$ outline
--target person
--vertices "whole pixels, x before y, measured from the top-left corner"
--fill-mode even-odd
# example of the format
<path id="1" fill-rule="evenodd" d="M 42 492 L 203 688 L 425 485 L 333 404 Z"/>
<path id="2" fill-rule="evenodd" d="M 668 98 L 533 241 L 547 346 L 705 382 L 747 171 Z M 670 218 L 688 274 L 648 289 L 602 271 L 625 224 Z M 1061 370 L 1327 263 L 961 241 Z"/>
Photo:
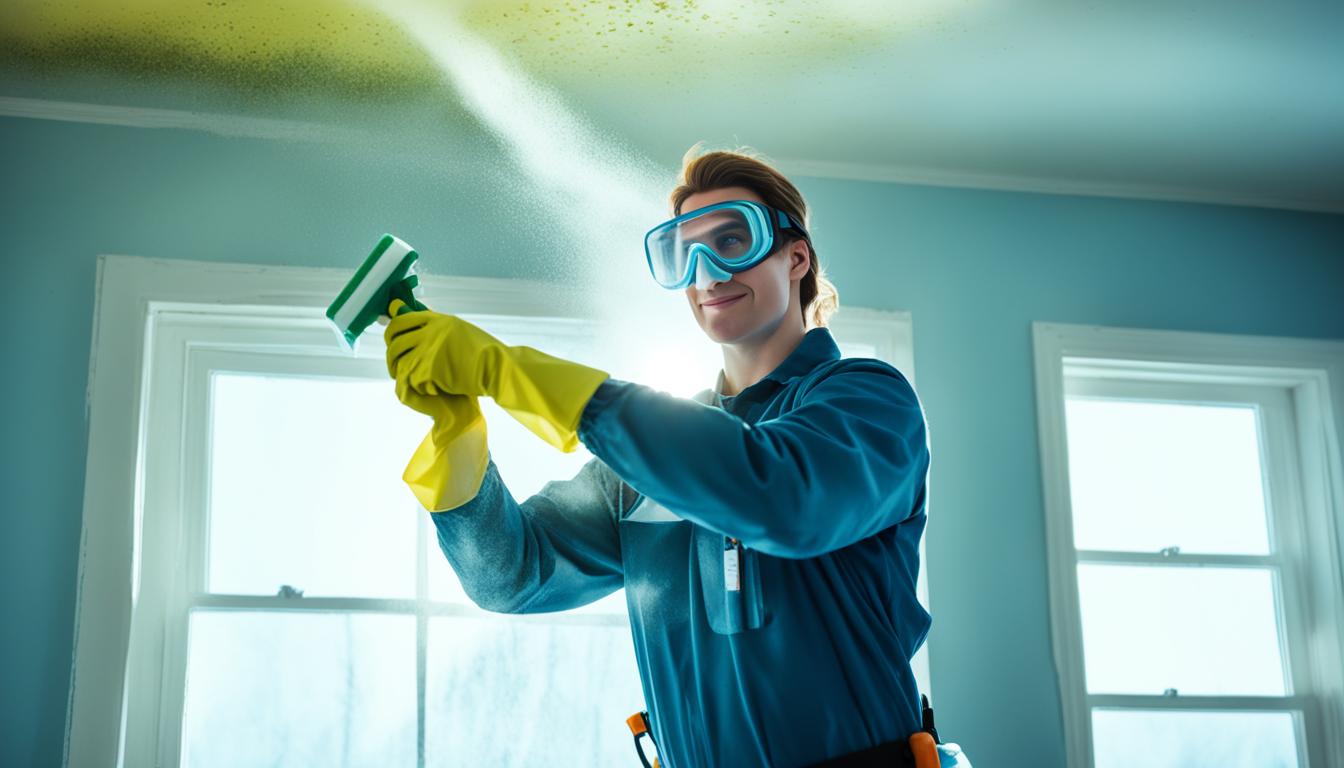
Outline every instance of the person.
<path id="1" fill-rule="evenodd" d="M 914 765 L 907 738 L 923 729 L 920 695 L 910 660 L 929 632 L 931 618 L 916 598 L 919 543 L 925 527 L 929 450 L 922 404 L 901 371 L 875 358 L 843 358 L 826 324 L 839 299 L 822 270 L 808 230 L 805 198 L 783 174 L 750 153 L 691 149 L 671 198 L 673 218 L 653 228 L 644 239 L 650 272 L 662 288 L 683 291 L 700 328 L 722 349 L 723 364 L 714 389 L 684 399 L 525 347 L 508 347 L 458 317 L 422 311 L 400 314 L 387 325 L 388 367 L 404 403 L 437 418 L 417 475 L 440 545 L 471 599 L 487 610 L 510 613 L 560 611 L 590 603 L 624 586 L 649 725 L 663 766 L 861 764 Z M 520 504 L 508 492 L 485 446 L 476 397 L 489 395 L 558 448 L 581 441 L 594 456 L 571 480 L 554 481 Z M 450 494 L 433 483 L 452 474 Z"/>

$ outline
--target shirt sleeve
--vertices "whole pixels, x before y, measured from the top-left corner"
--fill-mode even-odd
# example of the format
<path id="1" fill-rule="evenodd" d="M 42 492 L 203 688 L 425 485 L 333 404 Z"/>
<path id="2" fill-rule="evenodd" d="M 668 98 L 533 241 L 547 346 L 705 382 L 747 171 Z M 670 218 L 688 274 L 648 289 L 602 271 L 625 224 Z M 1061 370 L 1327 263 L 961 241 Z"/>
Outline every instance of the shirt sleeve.
<path id="1" fill-rule="evenodd" d="M 581 415 L 580 436 L 586 446 L 632 487 L 686 519 L 735 537 L 766 554 L 794 558 L 811 557 L 839 549 L 907 519 L 923 504 L 929 461 L 924 415 L 912 387 L 894 367 L 874 359 L 848 359 L 802 394 L 795 407 L 778 417 L 750 424 L 727 411 L 629 382 L 609 380 L 599 387 Z"/>
<path id="2" fill-rule="evenodd" d="M 623 586 L 623 572 L 617 524 L 624 486 L 608 467 L 595 458 L 586 463 L 573 479 L 552 481 L 521 504 L 514 500 L 491 457 L 479 492 L 470 502 L 450 510 L 432 513 L 440 547 L 457 574 L 468 596 L 484 609 L 506 613 L 529 613 L 565 610 L 590 603 Z"/>

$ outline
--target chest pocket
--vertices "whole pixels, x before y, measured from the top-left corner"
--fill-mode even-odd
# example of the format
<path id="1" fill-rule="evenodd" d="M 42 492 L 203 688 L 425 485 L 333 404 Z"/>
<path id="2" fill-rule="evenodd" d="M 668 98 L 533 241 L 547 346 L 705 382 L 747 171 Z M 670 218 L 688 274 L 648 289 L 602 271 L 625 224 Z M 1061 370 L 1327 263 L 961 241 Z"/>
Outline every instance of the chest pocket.
<path id="1" fill-rule="evenodd" d="M 771 618 L 768 608 L 760 566 L 762 556 L 753 549 L 740 548 L 736 556 L 736 577 L 738 589 L 729 589 L 731 567 L 727 564 L 725 554 L 729 552 L 724 535 L 696 525 L 694 539 L 704 607 L 710 628 L 718 634 L 736 634 L 765 626 Z"/>
<path id="2" fill-rule="evenodd" d="M 729 589 L 726 539 L 723 535 L 685 520 L 662 505 L 646 497 L 640 497 L 622 520 L 631 523 L 686 523 L 692 525 L 693 559 L 699 578 L 702 601 L 707 622 L 712 630 L 719 634 L 736 634 L 768 625 L 770 617 L 760 570 L 761 556 L 753 549 L 741 548 L 736 557 L 738 589 Z"/>

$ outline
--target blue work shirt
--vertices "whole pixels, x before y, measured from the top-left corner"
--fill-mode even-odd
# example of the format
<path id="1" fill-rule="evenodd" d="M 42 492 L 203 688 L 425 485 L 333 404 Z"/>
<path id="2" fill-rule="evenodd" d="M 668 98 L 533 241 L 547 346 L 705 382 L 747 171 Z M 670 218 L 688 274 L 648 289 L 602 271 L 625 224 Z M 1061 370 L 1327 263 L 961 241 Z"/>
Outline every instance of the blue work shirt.
<path id="1" fill-rule="evenodd" d="M 909 660 L 925 640 L 931 618 L 917 600 L 918 545 L 924 529 L 929 456 L 923 412 L 912 387 L 896 368 L 872 358 L 842 358 L 828 329 L 813 329 L 773 372 L 730 398 L 708 389 L 689 400 L 634 383 L 610 379 L 601 384 L 582 413 L 578 436 L 595 457 L 571 480 L 553 481 L 523 503 L 514 502 L 491 459 L 478 496 L 458 508 L 433 514 L 441 547 L 471 598 L 488 611 L 527 613 L 572 609 L 625 587 L 636 655 L 654 737 L 664 767 L 803 765 L 907 737 L 920 728 L 919 692 Z"/>

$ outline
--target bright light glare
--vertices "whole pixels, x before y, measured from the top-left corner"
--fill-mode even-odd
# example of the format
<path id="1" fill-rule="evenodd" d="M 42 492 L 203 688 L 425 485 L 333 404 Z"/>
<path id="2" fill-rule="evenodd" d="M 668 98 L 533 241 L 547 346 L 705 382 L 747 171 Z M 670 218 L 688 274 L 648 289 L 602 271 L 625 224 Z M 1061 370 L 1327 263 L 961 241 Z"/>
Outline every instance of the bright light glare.
<path id="1" fill-rule="evenodd" d="M 414 765 L 416 757 L 416 638 L 414 617 L 367 614 L 213 612 L 197 610 L 191 618 L 181 765 L 196 768 L 285 765 L 304 766 L 355 766 Z"/>
<path id="2" fill-rule="evenodd" d="M 1299 765 L 1293 712 L 1275 712 L 1143 711 L 1094 709 L 1092 733 L 1097 768 L 1188 768 L 1192 766 L 1216 766 L 1220 768 L 1295 768 Z"/>
<path id="3" fill-rule="evenodd" d="M 1182 552 L 1267 554 L 1269 550 L 1255 409 L 1251 408 L 1072 398 L 1066 400 L 1069 466 L 1076 546 L 1081 549 L 1157 552 L 1165 547 L 1179 546 Z"/>
<path id="4" fill-rule="evenodd" d="M 1184 695 L 1285 695 L 1285 685 L 1279 641 L 1274 579 L 1269 569 L 1165 566 L 1120 566 L 1083 563 L 1078 568 L 1088 692 L 1161 695 L 1169 687 Z"/>
<path id="5" fill-rule="evenodd" d="M 706 342 L 676 341 L 654 350 L 646 348 L 636 351 L 631 362 L 631 367 L 639 372 L 635 381 L 681 397 L 690 397 L 703 390 L 712 389 L 722 366 L 721 352 L 716 345 Z"/>
<path id="6" fill-rule="evenodd" d="M 401 479 L 402 470 L 428 428 L 430 420 L 398 403 L 390 381 L 218 373 L 213 377 L 210 485 L 209 589 L 214 592 L 274 595 L 281 585 L 290 585 L 310 596 L 410 597 L 414 595 L 414 541 L 418 505 Z"/>
<path id="7" fill-rule="evenodd" d="M 426 766 L 548 766 L 627 765 L 633 746 L 623 720 L 645 707 L 628 627 L 617 625 L 548 624 L 518 617 L 443 617 L 430 620 L 426 702 Z"/>

